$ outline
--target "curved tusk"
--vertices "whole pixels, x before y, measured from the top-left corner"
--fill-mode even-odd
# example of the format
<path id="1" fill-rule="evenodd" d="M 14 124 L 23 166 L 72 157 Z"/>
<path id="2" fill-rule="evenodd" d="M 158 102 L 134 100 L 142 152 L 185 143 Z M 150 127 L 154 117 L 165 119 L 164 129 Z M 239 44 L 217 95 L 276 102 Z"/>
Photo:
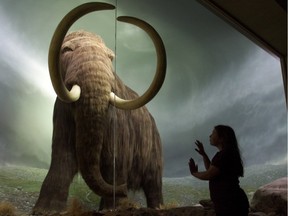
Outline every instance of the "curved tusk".
<path id="1" fill-rule="evenodd" d="M 144 21 L 134 17 L 122 16 L 117 18 L 118 21 L 124 22 L 136 25 L 143 30 L 149 35 L 153 42 L 156 49 L 157 57 L 157 66 L 155 75 L 153 80 L 150 86 L 143 95 L 135 99 L 131 100 L 125 100 L 118 97 L 113 93 L 110 93 L 110 103 L 118 108 L 123 109 L 136 109 L 143 106 L 147 103 L 157 94 L 161 87 L 164 81 L 166 73 L 166 64 L 167 64 L 165 47 L 161 38 L 154 28 L 150 25 Z"/>
<path id="2" fill-rule="evenodd" d="M 58 97 L 62 100 L 66 102 L 73 102 L 78 100 L 80 96 L 81 90 L 78 85 L 73 85 L 71 92 L 67 89 L 63 81 L 60 70 L 61 70 L 60 63 L 59 64 L 61 46 L 65 36 L 72 24 L 85 14 L 95 11 L 116 9 L 113 5 L 105 3 L 90 2 L 92 3 L 86 3 L 79 6 L 70 11 L 62 20 L 58 25 L 52 38 L 50 45 L 48 59 L 48 64 L 50 76 L 52 83 L 54 89 Z"/>

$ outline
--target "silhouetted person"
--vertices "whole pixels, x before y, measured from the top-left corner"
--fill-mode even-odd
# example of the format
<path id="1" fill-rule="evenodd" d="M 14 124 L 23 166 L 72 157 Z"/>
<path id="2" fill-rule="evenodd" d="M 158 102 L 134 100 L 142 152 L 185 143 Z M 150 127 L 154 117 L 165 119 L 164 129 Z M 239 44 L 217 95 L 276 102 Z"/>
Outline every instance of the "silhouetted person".
<path id="1" fill-rule="evenodd" d="M 249 211 L 249 203 L 246 194 L 240 187 L 238 178 L 243 177 L 244 173 L 243 164 L 240 153 L 237 140 L 234 131 L 231 127 L 222 125 L 214 126 L 214 130 L 210 136 L 210 141 L 211 145 L 216 147 L 220 150 L 215 155 L 211 162 L 205 151 L 203 145 L 200 141 L 196 140 L 195 144 L 197 145 L 198 149 L 194 149 L 202 156 L 205 165 L 206 171 L 200 172 L 198 171 L 198 167 L 192 158 L 189 160 L 189 166 L 191 174 L 195 177 L 202 180 L 209 180 L 209 184 L 210 196 L 215 208 L 216 216 L 247 216 Z"/>

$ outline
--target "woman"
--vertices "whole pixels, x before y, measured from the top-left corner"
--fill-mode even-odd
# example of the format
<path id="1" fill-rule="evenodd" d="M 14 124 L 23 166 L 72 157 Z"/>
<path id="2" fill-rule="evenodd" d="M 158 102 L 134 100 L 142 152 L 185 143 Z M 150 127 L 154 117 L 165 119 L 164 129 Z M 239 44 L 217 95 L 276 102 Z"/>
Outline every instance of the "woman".
<path id="1" fill-rule="evenodd" d="M 199 149 L 194 149 L 202 156 L 205 165 L 206 171 L 202 172 L 198 172 L 198 167 L 192 158 L 189 160 L 189 166 L 191 174 L 195 177 L 202 180 L 209 180 L 209 184 L 210 196 L 215 208 L 216 216 L 247 216 L 249 211 L 249 203 L 246 194 L 240 187 L 238 178 L 244 175 L 243 165 L 236 137 L 234 131 L 231 127 L 222 125 L 217 125 L 210 136 L 210 141 L 211 145 L 217 147 L 219 150 L 211 161 L 207 155 L 201 142 L 197 140 L 195 143 Z"/>

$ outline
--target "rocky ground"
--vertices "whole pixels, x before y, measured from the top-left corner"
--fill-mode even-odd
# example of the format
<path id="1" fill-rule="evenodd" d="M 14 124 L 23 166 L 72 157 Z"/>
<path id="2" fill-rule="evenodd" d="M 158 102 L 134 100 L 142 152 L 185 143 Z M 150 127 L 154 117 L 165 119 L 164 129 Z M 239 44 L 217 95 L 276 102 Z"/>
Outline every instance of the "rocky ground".
<path id="1" fill-rule="evenodd" d="M 110 216 L 133 216 L 143 215 L 152 216 L 167 216 L 178 216 L 192 215 L 207 216 L 214 215 L 212 210 L 205 210 L 201 207 L 181 207 L 168 209 L 156 210 L 144 208 L 140 208 L 136 209 L 130 208 L 120 210 L 100 212 L 91 210 L 88 211 L 82 210 L 86 208 L 80 205 L 74 204 L 68 208 L 68 212 L 63 212 L 60 216 L 81 216 L 103 216 L 101 215 Z M 16 188 L 12 190 L 10 188 L 2 188 L 6 186 L 0 186 L 0 211 L 2 203 L 2 211 L 4 208 L 11 209 L 9 210 L 0 212 L 0 216 L 27 216 L 31 215 L 32 209 L 38 197 L 38 193 L 25 192 L 20 188 Z M 8 193 L 3 193 L 3 191 L 7 191 L 8 189 L 11 191 Z"/>
<path id="2" fill-rule="evenodd" d="M 165 209 L 158 210 L 143 208 L 137 208 L 139 209 L 132 208 L 128 208 L 119 210 L 111 211 L 105 211 L 101 212 L 93 210 L 85 210 L 87 209 L 77 202 L 72 205 L 70 205 L 67 212 L 63 212 L 60 214 L 49 215 L 52 216 L 215 216 L 214 210 L 210 208 L 205 208 L 199 205 L 195 206 L 180 207 Z M 32 211 L 33 206 L 36 201 L 38 194 L 25 192 L 18 188 L 14 192 L 7 194 L 0 193 L 0 216 L 30 216 Z M 256 213 L 251 212 L 248 216 L 283 216 L 285 215 L 273 214 L 268 215 L 260 212 Z"/>
<path id="3" fill-rule="evenodd" d="M 13 206 L 14 206 L 16 214 L 20 216 L 29 215 L 31 212 L 32 208 L 34 205 L 38 197 L 38 193 L 25 192 L 20 188 L 16 188 L 13 190 L 11 190 L 11 188 L 9 193 L 7 193 L 7 188 L 2 188 L 6 186 L 0 186 L 0 199 L 1 203 L 9 203 Z M 0 215 L 1 216 L 2 216 L 1 212 Z M 4 190 L 5 192 L 5 193 L 3 192 Z"/>
<path id="4" fill-rule="evenodd" d="M 85 211 L 86 208 L 80 205 L 74 204 L 69 207 L 68 211 L 60 214 L 56 214 L 52 216 L 58 215 L 65 216 L 103 216 L 133 216 L 143 215 L 150 216 L 171 216 L 183 216 L 187 215 L 200 216 L 213 216 L 213 210 L 205 209 L 202 207 L 197 206 L 191 207 L 181 207 L 168 209 L 156 210 L 144 208 L 137 208 L 139 209 L 130 208 L 112 211 L 106 211 L 100 212 L 91 210 Z M 0 216 L 27 216 L 31 215 L 32 209 L 35 203 L 39 193 L 33 193 L 25 192 L 19 188 L 15 188 L 15 190 L 5 194 L 2 192 L 3 190 L 0 185 Z M 3 209 L 8 209 L 4 212 Z M 6 189 L 4 191 L 7 191 L 7 187 Z"/>
<path id="5" fill-rule="evenodd" d="M 75 201 L 74 204 L 70 205 L 67 212 L 63 212 L 59 214 L 49 215 L 52 216 L 215 216 L 214 210 L 208 207 L 204 207 L 199 205 L 195 206 L 179 207 L 166 209 L 157 210 L 144 208 L 129 208 L 112 211 L 103 211 L 101 212 L 93 210 L 89 210 L 84 206 Z M 35 202 L 39 194 L 24 192 L 19 189 L 15 189 L 15 193 L 6 194 L 0 193 L 0 216 L 31 216 L 32 209 Z M 254 213 L 250 212 L 249 216 L 268 216 L 263 213 Z M 276 214 L 270 215 L 269 216 L 281 216 Z"/>

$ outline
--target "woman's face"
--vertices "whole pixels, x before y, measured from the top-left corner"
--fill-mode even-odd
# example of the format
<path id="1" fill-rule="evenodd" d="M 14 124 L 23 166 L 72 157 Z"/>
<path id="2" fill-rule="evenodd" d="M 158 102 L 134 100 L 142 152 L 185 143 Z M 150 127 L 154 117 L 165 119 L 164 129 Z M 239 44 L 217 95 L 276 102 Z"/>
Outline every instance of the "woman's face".
<path id="1" fill-rule="evenodd" d="M 210 137 L 210 144 L 213 146 L 219 147 L 221 144 L 221 140 L 219 136 L 218 135 L 217 131 L 214 129 L 211 134 Z"/>

